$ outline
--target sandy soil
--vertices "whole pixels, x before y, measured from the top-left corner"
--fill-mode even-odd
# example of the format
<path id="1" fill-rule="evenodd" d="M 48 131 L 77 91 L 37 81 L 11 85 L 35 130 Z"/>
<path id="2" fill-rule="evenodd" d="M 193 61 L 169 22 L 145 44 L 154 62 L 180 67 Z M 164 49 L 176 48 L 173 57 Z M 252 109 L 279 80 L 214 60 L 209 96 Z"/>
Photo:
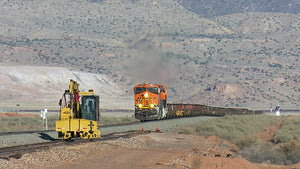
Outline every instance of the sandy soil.
<path id="1" fill-rule="evenodd" d="M 243 158 L 236 155 L 238 148 L 237 146 L 223 139 L 213 136 L 206 137 L 197 135 L 187 134 L 161 133 L 149 133 L 151 134 L 141 135 L 125 139 L 119 139 L 111 141 L 92 142 L 75 146 L 64 146 L 54 147 L 48 150 L 23 155 L 20 159 L 11 159 L 8 161 L 0 159 L 0 168 L 37 168 L 58 169 L 62 168 L 69 169 L 79 169 L 83 168 L 98 169 L 184 169 L 295 169 L 300 168 L 300 163 L 289 166 L 285 166 L 266 164 L 260 164 L 252 163 Z M 256 136 L 265 141 L 270 141 L 274 133 L 278 128 L 280 124 L 267 127 L 264 132 L 258 133 Z"/>
<path id="2" fill-rule="evenodd" d="M 116 146 L 113 150 L 105 153 L 99 152 L 92 153 L 92 154 L 67 167 L 68 168 L 82 168 L 86 166 L 90 168 L 126 168 L 130 169 L 139 168 L 145 168 L 150 169 L 154 168 L 171 169 L 193 168 L 210 169 L 279 169 L 300 168 L 300 164 L 289 166 L 285 166 L 265 164 L 258 164 L 252 163 L 241 157 L 236 156 L 235 153 L 238 149 L 237 146 L 223 139 L 216 137 L 217 136 L 204 137 L 196 135 L 182 134 L 153 133 L 149 135 L 139 136 L 134 138 L 127 142 L 126 139 L 123 144 L 118 141 L 113 142 L 109 144 Z M 270 126 L 263 131 L 265 132 L 258 133 L 257 136 L 263 141 L 271 141 L 274 134 L 280 127 L 281 123 Z"/>
<path id="3" fill-rule="evenodd" d="M 286 169 L 300 167 L 300 165 L 288 166 L 284 166 L 252 163 L 240 157 L 236 156 L 234 152 L 238 149 L 238 147 L 226 141 L 215 136 L 211 136 L 207 138 L 195 135 L 181 134 L 152 133 L 152 134 L 142 136 L 138 136 L 130 139 L 113 141 L 111 142 L 105 142 L 110 146 L 104 151 L 96 151 L 91 153 L 86 156 L 71 163 L 67 162 L 63 163 L 60 166 L 52 167 L 56 169 L 63 167 L 67 169 L 95 168 L 104 169 L 112 168 L 115 169 L 139 169 L 143 168 L 148 169 L 154 169 L 158 168 L 165 169 L 182 169 L 186 168 L 203 169 L 276 169 L 281 168 Z"/>
<path id="4" fill-rule="evenodd" d="M 160 168 L 166 169 L 183 168 L 201 168 L 201 166 L 210 166 L 209 161 L 214 158 L 227 160 L 232 158 L 247 162 L 247 161 L 238 157 L 234 157 L 234 152 L 237 148 L 236 146 L 222 139 L 213 136 L 206 138 L 195 135 L 158 133 L 147 134 L 149 135 L 138 136 L 130 139 L 113 141 L 104 143 L 110 145 L 109 151 L 104 152 L 100 151 L 94 152 L 83 158 L 71 164 L 61 164 L 69 169 L 89 167 L 90 168 L 129 168 L 145 168 L 149 169 Z M 62 166 L 54 167 L 55 168 L 59 168 Z"/>

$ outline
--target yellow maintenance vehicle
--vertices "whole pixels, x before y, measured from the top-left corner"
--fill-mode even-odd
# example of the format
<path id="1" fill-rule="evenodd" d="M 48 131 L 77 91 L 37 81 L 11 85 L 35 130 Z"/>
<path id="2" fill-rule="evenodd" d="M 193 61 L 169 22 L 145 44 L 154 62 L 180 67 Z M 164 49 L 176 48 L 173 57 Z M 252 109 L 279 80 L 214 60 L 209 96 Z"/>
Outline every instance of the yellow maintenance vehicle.
<path id="1" fill-rule="evenodd" d="M 99 96 L 94 94 L 93 90 L 83 91 L 79 91 L 79 84 L 75 81 L 71 79 L 70 81 L 69 90 L 65 90 L 65 92 L 59 102 L 60 110 L 59 121 L 56 121 L 56 131 L 58 132 L 58 136 L 64 138 L 62 139 L 67 140 L 78 137 L 85 139 L 92 139 L 100 137 L 100 131 L 98 130 L 97 123 L 100 119 L 99 102 Z"/>

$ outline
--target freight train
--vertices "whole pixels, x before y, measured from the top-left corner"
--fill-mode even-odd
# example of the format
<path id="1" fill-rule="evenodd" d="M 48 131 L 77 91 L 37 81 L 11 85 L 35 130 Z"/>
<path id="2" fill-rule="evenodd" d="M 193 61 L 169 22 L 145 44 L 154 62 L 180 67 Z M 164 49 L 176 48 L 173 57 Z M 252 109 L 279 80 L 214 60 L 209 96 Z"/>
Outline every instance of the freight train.
<path id="1" fill-rule="evenodd" d="M 261 114 L 261 111 L 254 111 L 246 109 L 240 108 L 227 108 L 215 107 L 197 104 L 167 104 L 167 100 L 166 87 L 160 84 L 156 84 L 142 83 L 144 84 L 139 84 L 134 87 L 135 101 L 135 118 L 142 121 L 149 120 L 157 120 L 167 118 L 185 117 L 194 116 L 215 116 L 234 115 L 257 114 Z"/>

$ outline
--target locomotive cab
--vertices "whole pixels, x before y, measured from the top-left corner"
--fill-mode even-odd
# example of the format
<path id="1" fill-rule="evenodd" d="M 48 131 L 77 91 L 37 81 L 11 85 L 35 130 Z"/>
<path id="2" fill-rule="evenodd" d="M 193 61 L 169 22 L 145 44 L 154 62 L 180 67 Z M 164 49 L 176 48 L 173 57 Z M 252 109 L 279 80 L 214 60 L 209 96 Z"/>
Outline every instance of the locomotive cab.
<path id="1" fill-rule="evenodd" d="M 166 89 L 167 88 L 162 85 L 158 84 L 140 84 L 135 86 L 134 90 L 135 96 L 135 118 L 136 118 L 142 121 L 147 120 L 154 120 L 164 118 L 166 114 L 167 109 L 166 102 Z"/>

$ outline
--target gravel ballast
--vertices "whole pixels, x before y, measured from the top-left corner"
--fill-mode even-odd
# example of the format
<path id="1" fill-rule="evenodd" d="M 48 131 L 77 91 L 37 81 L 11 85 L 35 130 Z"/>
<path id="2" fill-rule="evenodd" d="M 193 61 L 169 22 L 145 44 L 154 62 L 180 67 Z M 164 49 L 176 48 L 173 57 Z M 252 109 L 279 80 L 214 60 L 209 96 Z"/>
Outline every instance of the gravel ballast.
<path id="1" fill-rule="evenodd" d="M 117 132 L 123 132 L 133 130 L 142 130 L 143 127 L 145 131 L 146 130 L 149 130 L 154 131 L 158 128 L 161 132 L 169 132 L 176 131 L 178 128 L 183 126 L 199 124 L 203 122 L 216 117 L 208 116 L 198 116 L 200 117 L 181 118 L 177 119 L 163 120 L 153 121 L 149 121 L 137 124 L 135 124 L 124 126 L 107 127 L 101 128 L 100 126 L 101 135 L 104 135 Z M 20 145 L 29 144 L 39 143 L 44 142 L 48 142 L 54 139 L 61 139 L 58 136 L 57 132 L 53 131 L 49 132 L 36 133 L 28 134 L 24 134 L 10 135 L 0 136 L 0 148 L 5 147 Z"/>

